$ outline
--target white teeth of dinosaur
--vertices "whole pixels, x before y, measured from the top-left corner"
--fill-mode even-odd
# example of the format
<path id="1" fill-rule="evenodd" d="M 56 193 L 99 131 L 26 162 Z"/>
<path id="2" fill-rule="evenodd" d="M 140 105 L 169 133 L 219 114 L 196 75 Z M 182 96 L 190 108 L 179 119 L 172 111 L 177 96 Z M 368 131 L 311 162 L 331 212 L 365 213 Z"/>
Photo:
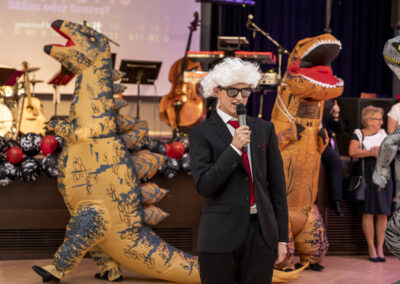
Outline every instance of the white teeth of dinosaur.
<path id="1" fill-rule="evenodd" d="M 315 43 L 306 51 L 305 52 L 302 56 L 303 59 L 306 55 L 307 55 L 314 49 L 318 46 L 324 44 L 335 44 L 339 46 L 341 50 L 342 46 L 340 42 L 341 41 L 331 40 L 323 40 Z"/>
<path id="2" fill-rule="evenodd" d="M 313 79 L 309 77 L 302 75 L 300 75 L 300 76 L 316 85 L 318 85 L 324 88 L 335 88 L 340 87 L 344 85 L 343 80 L 335 76 L 335 77 L 339 82 L 333 85 L 320 82 Z"/>

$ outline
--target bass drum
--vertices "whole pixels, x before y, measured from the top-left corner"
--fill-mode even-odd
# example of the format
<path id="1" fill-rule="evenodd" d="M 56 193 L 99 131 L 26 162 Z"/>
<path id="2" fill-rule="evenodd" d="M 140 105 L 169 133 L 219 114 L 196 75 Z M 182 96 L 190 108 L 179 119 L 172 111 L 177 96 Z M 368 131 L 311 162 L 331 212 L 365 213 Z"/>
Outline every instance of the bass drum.
<path id="1" fill-rule="evenodd" d="M 3 104 L 0 103 L 0 136 L 4 137 L 12 128 L 13 126 L 13 118 L 12 113 L 8 107 Z"/>

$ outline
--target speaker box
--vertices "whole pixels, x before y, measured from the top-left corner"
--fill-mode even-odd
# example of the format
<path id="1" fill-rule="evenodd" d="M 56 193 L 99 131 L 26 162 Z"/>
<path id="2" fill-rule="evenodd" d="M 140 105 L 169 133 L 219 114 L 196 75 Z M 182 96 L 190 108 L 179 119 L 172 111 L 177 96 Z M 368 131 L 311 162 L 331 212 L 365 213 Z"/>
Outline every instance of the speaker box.
<path id="1" fill-rule="evenodd" d="M 382 129 L 386 130 L 387 122 L 387 114 L 391 108 L 397 101 L 395 98 L 373 98 L 375 99 L 357 98 L 344 97 L 342 98 L 338 98 L 338 104 L 340 108 L 340 116 L 342 120 L 343 124 L 343 129 L 342 133 L 337 134 L 337 143 L 339 150 L 340 155 L 348 156 L 348 148 L 351 136 L 355 128 L 362 128 L 361 121 L 361 115 L 362 109 L 369 105 L 372 105 L 376 107 L 381 107 L 384 111 L 383 122 Z"/>

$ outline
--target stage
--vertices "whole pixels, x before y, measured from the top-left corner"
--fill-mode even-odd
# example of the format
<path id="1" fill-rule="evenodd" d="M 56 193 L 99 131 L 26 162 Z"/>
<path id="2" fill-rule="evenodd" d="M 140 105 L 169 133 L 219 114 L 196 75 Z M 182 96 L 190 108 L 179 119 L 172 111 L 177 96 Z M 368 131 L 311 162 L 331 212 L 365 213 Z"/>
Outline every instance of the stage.
<path id="1" fill-rule="evenodd" d="M 356 284 L 384 284 L 393 283 L 400 279 L 399 261 L 394 257 L 387 257 L 386 263 L 373 263 L 367 260 L 365 256 L 360 257 L 354 256 L 329 256 L 324 259 L 322 264 L 326 267 L 324 272 L 316 272 L 308 270 L 302 273 L 298 279 L 290 282 L 290 284 L 318 284 L 322 283 L 329 284 L 337 283 Z M 24 283 L 37 284 L 42 283 L 41 278 L 32 271 L 31 265 L 38 265 L 42 266 L 50 263 L 51 260 L 41 260 L 0 261 L 0 283 L 26 284 Z M 65 284 L 79 284 L 83 283 L 88 284 L 107 283 L 93 278 L 94 274 L 98 272 L 93 261 L 89 258 L 85 258 L 72 273 L 66 276 L 61 282 Z M 153 279 L 130 271 L 122 267 L 124 279 L 123 283 L 150 284 L 160 284 L 168 282 Z"/>

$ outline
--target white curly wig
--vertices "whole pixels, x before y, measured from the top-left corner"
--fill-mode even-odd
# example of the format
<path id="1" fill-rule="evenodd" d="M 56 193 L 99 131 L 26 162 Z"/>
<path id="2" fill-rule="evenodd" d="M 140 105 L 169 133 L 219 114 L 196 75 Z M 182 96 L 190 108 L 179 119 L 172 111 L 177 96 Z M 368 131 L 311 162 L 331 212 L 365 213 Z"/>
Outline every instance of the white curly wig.
<path id="1" fill-rule="evenodd" d="M 209 97 L 214 95 L 213 89 L 218 86 L 225 87 L 230 86 L 235 84 L 242 83 L 248 84 L 251 88 L 255 88 L 258 84 L 261 77 L 259 66 L 257 64 L 245 61 L 239 58 L 228 57 L 214 67 L 200 82 L 202 89 L 202 93 L 205 98 Z"/>

